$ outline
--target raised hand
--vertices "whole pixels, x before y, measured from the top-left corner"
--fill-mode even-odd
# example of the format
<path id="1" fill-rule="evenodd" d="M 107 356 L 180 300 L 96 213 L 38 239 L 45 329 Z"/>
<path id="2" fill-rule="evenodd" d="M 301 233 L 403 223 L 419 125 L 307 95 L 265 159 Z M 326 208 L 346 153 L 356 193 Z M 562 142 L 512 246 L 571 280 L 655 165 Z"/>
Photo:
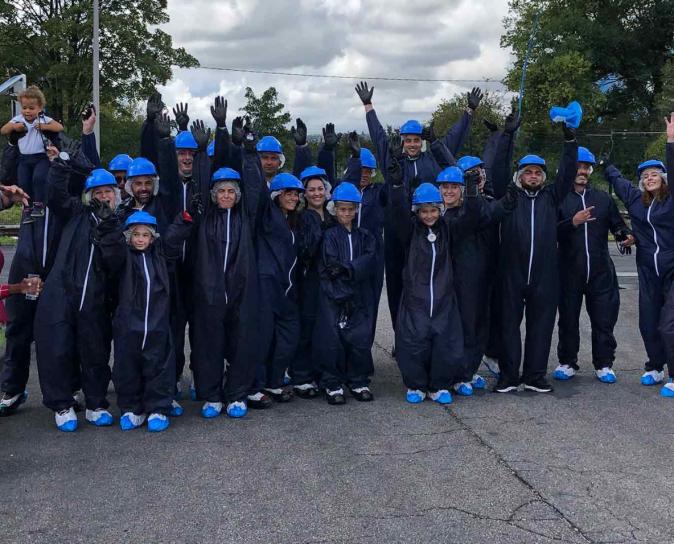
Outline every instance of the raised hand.
<path id="1" fill-rule="evenodd" d="M 102 221 L 105 221 L 111 218 L 113 214 L 113 210 L 109 205 L 107 201 L 100 201 L 95 198 L 92 198 L 90 204 L 94 215 Z"/>
<path id="2" fill-rule="evenodd" d="M 244 140 L 244 149 L 246 153 L 256 153 L 257 151 L 256 146 L 258 141 L 257 136 L 253 130 L 252 124 L 250 122 L 250 118 L 246 116 L 246 121 L 243 128 Z"/>
<path id="3" fill-rule="evenodd" d="M 205 127 L 204 122 L 199 120 L 196 120 L 192 123 L 191 132 L 197 143 L 199 151 L 205 151 L 210 141 L 211 135 L 211 129 Z"/>
<path id="4" fill-rule="evenodd" d="M 510 114 L 506 117 L 504 127 L 504 131 L 509 134 L 514 134 L 519 128 L 521 124 L 521 118 L 518 113 L 514 108 Z"/>
<path id="5" fill-rule="evenodd" d="M 149 98 L 147 104 L 147 121 L 154 121 L 157 116 L 164 110 L 165 106 L 164 102 L 162 100 L 162 96 L 159 92 L 154 92 Z"/>
<path id="6" fill-rule="evenodd" d="M 403 151 L 402 138 L 399 134 L 393 133 L 389 139 L 389 150 L 394 158 L 397 160 L 401 160 L 403 155 Z"/>
<path id="7" fill-rule="evenodd" d="M 82 133 L 86 135 L 93 133 L 97 117 L 97 113 L 94 104 L 89 104 L 82 113 Z"/>
<path id="8" fill-rule="evenodd" d="M 232 123 L 232 132 L 231 136 L 233 145 L 240 146 L 243 142 L 244 138 L 243 119 L 244 118 L 239 116 L 234 119 Z"/>
<path id="9" fill-rule="evenodd" d="M 227 108 L 227 100 L 220 96 L 216 96 L 214 101 L 214 105 L 210 108 L 212 116 L 216 122 L 216 126 L 219 128 L 226 128 Z"/>
<path id="10" fill-rule="evenodd" d="M 368 87 L 367 82 L 363 81 L 356 85 L 355 89 L 364 106 L 365 105 L 371 105 L 372 96 L 373 96 L 374 87 Z"/>
<path id="11" fill-rule="evenodd" d="M 297 146 L 302 146 L 306 145 L 307 141 L 307 128 L 304 122 L 299 118 L 297 118 L 296 123 L 296 127 L 291 127 L 291 131 L 292 135 L 295 140 Z"/>
<path id="12" fill-rule="evenodd" d="M 475 87 L 467 94 L 468 108 L 472 110 L 476 110 L 480 103 L 483 97 L 483 93 L 480 88 Z"/>
<path id="13" fill-rule="evenodd" d="M 187 113 L 188 107 L 188 103 L 178 103 L 173 109 L 173 111 L 177 126 L 179 131 L 187 131 L 189 122 L 190 119 Z"/>
<path id="14" fill-rule="evenodd" d="M 339 143 L 339 142 L 343 134 L 336 134 L 335 132 L 334 123 L 328 123 L 322 130 L 323 137 L 324 143 L 324 149 L 330 151 L 334 150 Z"/>
<path id="15" fill-rule="evenodd" d="M 347 144 L 353 158 L 359 159 L 360 157 L 361 147 L 359 138 L 358 134 L 354 131 L 353 131 L 348 134 Z"/>
<path id="16" fill-rule="evenodd" d="M 167 114 L 161 113 L 156 116 L 154 121 L 157 133 L 159 138 L 161 139 L 170 137 L 171 131 L 171 125 L 170 120 Z"/>
<path id="17" fill-rule="evenodd" d="M 674 143 L 674 112 L 670 112 L 670 118 L 665 117 L 667 140 L 668 143 Z"/>
<path id="18" fill-rule="evenodd" d="M 423 127 L 422 132 L 422 136 L 421 134 L 422 139 L 432 143 L 437 140 L 436 136 L 434 132 L 434 121 L 431 121 L 428 126 Z"/>
<path id="19" fill-rule="evenodd" d="M 575 140 L 576 138 L 576 130 L 571 127 L 567 126 L 566 123 L 561 123 L 561 125 L 564 136 L 565 141 L 570 142 Z"/>
<path id="20" fill-rule="evenodd" d="M 465 174 L 465 188 L 464 197 L 470 198 L 477 197 L 479 192 L 479 186 L 481 179 L 480 173 L 475 169 L 470 171 Z"/>
<path id="21" fill-rule="evenodd" d="M 491 132 L 497 132 L 498 130 L 498 126 L 497 124 L 490 121 L 490 120 L 485 119 L 484 118 L 483 123 L 487 129 Z"/>

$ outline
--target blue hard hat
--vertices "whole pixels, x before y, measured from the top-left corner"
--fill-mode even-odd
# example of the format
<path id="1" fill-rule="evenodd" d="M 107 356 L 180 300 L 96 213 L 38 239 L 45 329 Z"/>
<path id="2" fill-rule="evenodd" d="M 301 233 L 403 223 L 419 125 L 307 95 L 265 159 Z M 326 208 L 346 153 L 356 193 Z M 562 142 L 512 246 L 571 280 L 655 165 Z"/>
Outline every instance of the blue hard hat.
<path id="1" fill-rule="evenodd" d="M 596 164 L 595 156 L 585 147 L 579 146 L 578 151 L 577 162 L 589 163 L 593 165 Z"/>
<path id="2" fill-rule="evenodd" d="M 302 171 L 300 175 L 300 180 L 303 182 L 311 178 L 320 178 L 327 179 L 327 175 L 326 171 L 322 168 L 315 166 L 309 166 Z"/>
<path id="3" fill-rule="evenodd" d="M 128 178 L 145 175 L 156 176 L 157 172 L 155 166 L 152 162 L 145 158 L 141 157 L 132 160 L 127 169 L 126 177 Z"/>
<path id="4" fill-rule="evenodd" d="M 87 178 L 85 182 L 85 186 L 84 190 L 88 191 L 97 187 L 106 186 L 117 186 L 117 182 L 113 174 L 106 170 L 101 168 L 97 169 L 94 169 Z"/>
<path id="5" fill-rule="evenodd" d="M 266 152 L 279 153 L 279 154 L 283 153 L 282 146 L 278 139 L 272 136 L 265 136 L 260 139 L 256 146 L 256 150 L 261 153 Z"/>
<path id="6" fill-rule="evenodd" d="M 400 128 L 400 135 L 410 134 L 417 135 L 421 135 L 423 131 L 423 128 L 420 122 L 416 120 L 407 120 Z"/>
<path id="7" fill-rule="evenodd" d="M 280 173 L 275 176 L 272 181 L 270 185 L 270 191 L 295 190 L 304 191 L 305 189 L 302 183 L 294 175 L 287 173 Z"/>
<path id="8" fill-rule="evenodd" d="M 436 179 L 436 183 L 440 184 L 445 183 L 454 183 L 464 185 L 464 173 L 462 169 L 457 166 L 450 166 L 441 171 L 438 175 Z"/>
<path id="9" fill-rule="evenodd" d="M 377 163 L 374 155 L 369 149 L 365 148 L 361 148 L 360 156 L 361 166 L 363 168 L 377 169 Z"/>
<path id="10" fill-rule="evenodd" d="M 240 182 L 241 178 L 240 174 L 236 170 L 227 167 L 223 167 L 214 172 L 211 179 L 211 185 L 212 185 L 220 181 L 235 181 Z"/>
<path id="11" fill-rule="evenodd" d="M 352 202 L 358 204 L 362 203 L 362 196 L 359 190 L 351 183 L 343 182 L 333 191 L 332 196 L 332 202 Z"/>
<path id="12" fill-rule="evenodd" d="M 661 169 L 663 173 L 667 172 L 665 165 L 660 161 L 655 159 L 651 159 L 643 162 L 637 166 L 637 175 L 640 177 L 643 171 L 649 168 L 656 168 Z"/>
<path id="13" fill-rule="evenodd" d="M 207 150 L 207 156 L 209 157 L 213 157 L 215 153 L 215 142 L 213 141 L 208 145 Z"/>
<path id="14" fill-rule="evenodd" d="M 457 162 L 456 166 L 457 166 L 464 172 L 473 168 L 480 166 L 484 166 L 484 162 L 478 157 L 474 156 L 465 156 L 460 158 Z"/>
<path id="15" fill-rule="evenodd" d="M 442 203 L 443 201 L 440 191 L 436 186 L 430 183 L 421 183 L 414 192 L 412 201 L 412 205 L 433 204 Z"/>
<path id="16" fill-rule="evenodd" d="M 108 171 L 126 171 L 132 159 L 128 154 L 118 154 L 109 162 L 108 167 Z"/>
<path id="17" fill-rule="evenodd" d="M 147 212 L 141 210 L 133 213 L 126 219 L 125 224 L 125 228 L 135 225 L 148 225 L 153 227 L 157 227 L 157 220 L 154 216 Z"/>
<path id="18" fill-rule="evenodd" d="M 546 173 L 547 171 L 546 164 L 544 159 L 537 155 L 531 154 L 525 156 L 521 158 L 518 164 L 518 170 L 523 168 L 526 166 L 533 165 L 541 167 Z"/>
<path id="19" fill-rule="evenodd" d="M 190 131 L 181 131 L 176 135 L 175 140 L 175 150 L 184 149 L 196 151 L 198 150 L 198 145 L 194 137 Z"/>

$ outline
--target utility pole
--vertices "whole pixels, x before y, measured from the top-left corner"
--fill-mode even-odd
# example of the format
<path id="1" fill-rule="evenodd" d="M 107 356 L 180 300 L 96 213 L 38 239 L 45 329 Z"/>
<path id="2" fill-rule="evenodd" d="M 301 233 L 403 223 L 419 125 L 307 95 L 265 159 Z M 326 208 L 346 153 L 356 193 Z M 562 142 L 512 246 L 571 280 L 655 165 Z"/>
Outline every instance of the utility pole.
<path id="1" fill-rule="evenodd" d="M 93 39 L 92 43 L 93 61 L 93 102 L 96 112 L 96 121 L 94 131 L 96 142 L 97 150 L 100 156 L 100 98 L 99 75 L 100 70 L 99 59 L 99 0 L 93 0 Z"/>

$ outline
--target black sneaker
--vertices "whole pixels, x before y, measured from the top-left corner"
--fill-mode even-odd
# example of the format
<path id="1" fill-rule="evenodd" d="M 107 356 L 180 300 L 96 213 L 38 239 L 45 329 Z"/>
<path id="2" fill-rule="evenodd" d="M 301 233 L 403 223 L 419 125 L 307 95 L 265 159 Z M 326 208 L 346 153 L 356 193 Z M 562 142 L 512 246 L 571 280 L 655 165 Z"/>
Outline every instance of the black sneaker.
<path id="1" fill-rule="evenodd" d="M 518 390 L 518 384 L 512 382 L 505 377 L 502 374 L 499 378 L 497 383 L 494 389 L 495 392 L 502 393 L 506 393 Z"/>
<path id="2" fill-rule="evenodd" d="M 275 389 L 265 388 L 264 390 L 266 394 L 270 396 L 273 400 L 280 403 L 284 403 L 289 402 L 293 399 L 293 395 L 292 391 L 285 388 L 281 388 Z"/>
<path id="3" fill-rule="evenodd" d="M 273 403 L 271 398 L 267 395 L 261 392 L 257 392 L 257 393 L 247 396 L 247 406 L 252 409 L 266 409 L 271 407 Z"/>
<path id="4" fill-rule="evenodd" d="M 314 398 L 318 395 L 318 391 L 316 387 L 312 384 L 301 384 L 293 387 L 293 391 L 294 395 L 300 398 L 305 399 L 310 399 Z"/>
<path id="5" fill-rule="evenodd" d="M 331 391 L 326 389 L 325 391 L 328 404 L 333 405 L 342 405 L 346 404 L 346 400 L 342 389 Z"/>
<path id="6" fill-rule="evenodd" d="M 524 383 L 524 389 L 540 393 L 545 393 L 552 392 L 553 388 L 548 382 L 545 378 L 539 378 Z"/>
<path id="7" fill-rule="evenodd" d="M 28 396 L 27 392 L 24 392 L 17 395 L 9 395 L 8 393 L 4 393 L 2 399 L 0 399 L 0 417 L 4 417 L 9 416 L 15 413 L 21 404 L 25 402 Z"/>
<path id="8" fill-rule="evenodd" d="M 374 400 L 373 394 L 371 392 L 368 387 L 361 387 L 357 388 L 350 389 L 351 394 L 357 401 L 364 402 L 369 402 Z"/>

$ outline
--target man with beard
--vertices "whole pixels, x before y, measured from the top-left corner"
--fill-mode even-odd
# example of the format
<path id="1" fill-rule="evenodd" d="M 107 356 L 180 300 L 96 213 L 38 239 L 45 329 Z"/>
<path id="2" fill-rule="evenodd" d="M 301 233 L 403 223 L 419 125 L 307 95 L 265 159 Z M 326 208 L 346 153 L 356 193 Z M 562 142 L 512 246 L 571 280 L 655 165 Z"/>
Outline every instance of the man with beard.
<path id="1" fill-rule="evenodd" d="M 595 156 L 586 148 L 579 146 L 577 168 L 573 190 L 563 199 L 559 212 L 558 232 L 560 263 L 560 289 L 558 329 L 559 339 L 557 350 L 559 365 L 552 375 L 556 380 L 570 380 L 578 369 L 578 354 L 580 341 L 579 318 L 583 297 L 590 320 L 592 332 L 592 361 L 597 379 L 605 383 L 614 383 L 617 377 L 612 369 L 616 346 L 613 330 L 618 318 L 619 306 L 619 289 L 615 270 L 607 248 L 608 232 L 612 233 L 622 249 L 634 245 L 634 238 L 620 214 L 614 201 L 608 193 L 590 187 L 588 182 L 595 163 Z"/>

